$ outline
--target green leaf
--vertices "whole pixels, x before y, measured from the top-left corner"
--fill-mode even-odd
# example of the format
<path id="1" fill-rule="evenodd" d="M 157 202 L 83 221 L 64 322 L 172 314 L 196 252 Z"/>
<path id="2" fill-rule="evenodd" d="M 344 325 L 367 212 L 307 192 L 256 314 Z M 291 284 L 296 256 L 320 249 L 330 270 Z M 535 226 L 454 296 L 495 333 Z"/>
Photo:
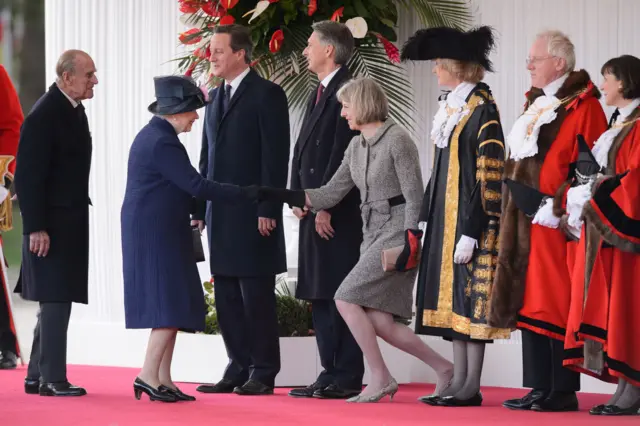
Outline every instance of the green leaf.
<path id="1" fill-rule="evenodd" d="M 417 13 L 424 26 L 429 27 L 445 26 L 456 28 L 463 30 L 467 28 L 472 18 L 470 10 L 466 1 L 462 0 L 395 0 L 398 4 L 402 6 L 410 12 Z"/>
<path id="2" fill-rule="evenodd" d="M 389 1 L 387 0 L 367 0 L 367 3 L 370 4 L 375 7 L 382 10 L 386 9 L 388 7 Z"/>
<path id="3" fill-rule="evenodd" d="M 394 22 L 389 19 L 383 17 L 379 17 L 380 22 L 391 28 L 393 28 L 397 25 Z"/>
<path id="4" fill-rule="evenodd" d="M 405 71 L 400 65 L 391 63 L 388 59 L 382 45 L 377 43 L 375 44 L 366 44 L 358 46 L 348 65 L 351 72 L 354 76 L 363 76 L 373 78 L 382 88 L 388 97 L 390 110 L 390 116 L 397 122 L 412 130 L 414 129 L 415 122 L 413 117 L 415 110 L 412 94 L 412 88 Z"/>
<path id="5" fill-rule="evenodd" d="M 354 0 L 354 5 L 356 13 L 360 16 L 364 18 L 372 17 L 371 16 L 371 15 L 365 6 L 363 5 L 362 0 Z"/>

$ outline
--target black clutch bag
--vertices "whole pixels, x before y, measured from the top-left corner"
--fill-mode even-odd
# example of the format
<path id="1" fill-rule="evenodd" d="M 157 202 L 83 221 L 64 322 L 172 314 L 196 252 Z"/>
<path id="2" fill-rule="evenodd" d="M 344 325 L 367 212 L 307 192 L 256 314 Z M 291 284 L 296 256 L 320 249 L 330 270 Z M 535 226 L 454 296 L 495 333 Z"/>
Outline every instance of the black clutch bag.
<path id="1" fill-rule="evenodd" d="M 192 235 L 193 243 L 195 258 L 196 262 L 200 262 L 205 261 L 205 257 L 201 237 L 201 233 L 197 227 L 192 227 Z"/>

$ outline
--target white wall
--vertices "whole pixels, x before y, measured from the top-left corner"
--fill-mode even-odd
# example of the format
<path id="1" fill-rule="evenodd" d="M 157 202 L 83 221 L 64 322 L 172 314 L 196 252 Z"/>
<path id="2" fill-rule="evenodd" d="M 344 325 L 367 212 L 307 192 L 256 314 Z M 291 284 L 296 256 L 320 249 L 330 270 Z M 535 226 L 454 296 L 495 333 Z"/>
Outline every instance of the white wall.
<path id="1" fill-rule="evenodd" d="M 89 51 L 96 63 L 100 82 L 95 91 L 95 99 L 85 102 L 94 142 L 94 151 L 90 190 L 94 206 L 91 210 L 90 306 L 75 306 L 71 326 L 69 361 L 76 362 L 126 365 L 140 361 L 140 354 L 133 355 L 127 362 L 95 354 L 100 349 L 108 350 L 124 332 L 123 292 L 122 285 L 119 214 L 125 186 L 128 149 L 135 135 L 151 116 L 145 108 L 153 99 L 153 76 L 174 72 L 174 64 L 169 61 L 179 53 L 177 34 L 184 30 L 178 22 L 179 13 L 176 0 L 46 0 L 46 64 L 48 85 L 54 80 L 54 63 L 64 49 L 77 48 Z M 499 33 L 498 50 L 492 57 L 497 73 L 488 75 L 486 81 L 492 88 L 501 112 L 506 133 L 520 111 L 529 82 L 525 67 L 528 48 L 536 32 L 546 28 L 561 28 L 572 37 L 577 49 L 578 67 L 586 68 L 599 85 L 599 67 L 609 58 L 625 53 L 640 55 L 640 31 L 636 24 L 640 11 L 640 1 L 631 0 L 476 0 L 472 4 L 478 24 L 493 25 Z M 408 65 L 418 111 L 417 122 L 421 124 L 416 139 L 419 148 L 425 181 L 430 173 L 433 148 L 427 137 L 431 120 L 436 110 L 439 91 L 431 74 L 431 64 Z M 516 386 L 520 384 L 519 338 L 516 332 L 514 339 L 494 345 L 495 356 L 487 357 L 487 373 L 494 372 L 497 376 L 490 383 Z M 202 124 L 197 122 L 191 134 L 181 136 L 196 165 Z M 418 27 L 415 17 L 405 14 L 401 16 L 400 41 L 404 41 Z M 294 221 L 290 221 L 287 231 L 290 267 L 296 264 Z M 598 382 L 586 380 L 586 390 L 610 390 Z M 416 379 L 425 378 L 422 367 L 410 365 Z M 496 374 L 505 365 L 512 366 L 512 374 Z M 200 264 L 203 277 L 208 275 L 206 264 Z"/>

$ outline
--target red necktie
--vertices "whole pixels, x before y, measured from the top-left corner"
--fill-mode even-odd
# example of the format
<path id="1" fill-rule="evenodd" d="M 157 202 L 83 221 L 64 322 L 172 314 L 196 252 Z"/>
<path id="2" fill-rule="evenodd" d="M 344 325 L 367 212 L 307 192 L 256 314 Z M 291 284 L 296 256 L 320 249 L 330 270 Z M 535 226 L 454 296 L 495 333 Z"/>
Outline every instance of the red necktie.
<path id="1" fill-rule="evenodd" d="M 315 104 L 317 105 L 322 95 L 324 88 L 324 86 L 320 83 L 318 88 L 317 91 L 316 99 Z"/>

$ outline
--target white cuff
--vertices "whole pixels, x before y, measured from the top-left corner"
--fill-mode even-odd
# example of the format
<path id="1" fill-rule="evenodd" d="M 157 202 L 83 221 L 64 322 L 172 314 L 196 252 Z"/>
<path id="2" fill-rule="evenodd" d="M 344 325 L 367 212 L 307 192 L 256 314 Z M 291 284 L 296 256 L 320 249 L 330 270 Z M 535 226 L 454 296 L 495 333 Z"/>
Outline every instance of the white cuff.
<path id="1" fill-rule="evenodd" d="M 539 209 L 536 214 L 532 222 L 534 224 L 536 224 L 554 229 L 558 227 L 560 222 L 560 218 L 554 215 L 553 210 L 553 198 L 548 197 L 545 202 Z"/>
<path id="2" fill-rule="evenodd" d="M 465 235 L 461 235 L 460 239 L 456 247 L 464 250 L 469 249 L 473 250 L 473 249 L 478 247 L 477 240 L 472 238 Z"/>

